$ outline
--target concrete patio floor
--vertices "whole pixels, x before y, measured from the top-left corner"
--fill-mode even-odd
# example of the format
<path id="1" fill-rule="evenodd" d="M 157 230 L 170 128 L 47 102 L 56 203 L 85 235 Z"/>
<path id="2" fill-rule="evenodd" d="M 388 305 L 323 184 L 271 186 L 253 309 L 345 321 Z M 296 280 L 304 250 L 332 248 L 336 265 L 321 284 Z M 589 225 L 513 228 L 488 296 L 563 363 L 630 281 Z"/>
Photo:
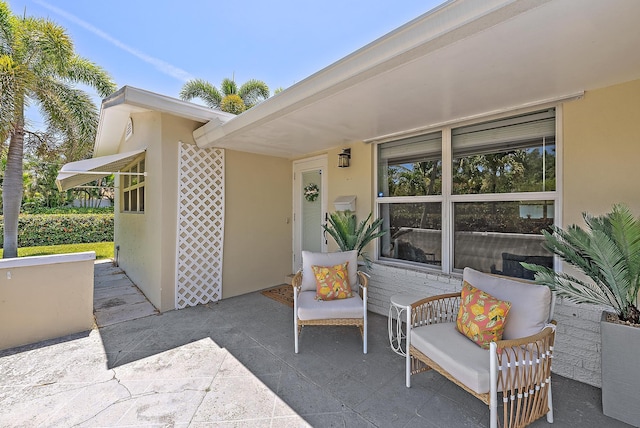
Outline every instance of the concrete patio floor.
<path id="1" fill-rule="evenodd" d="M 360 335 L 353 327 L 305 327 L 301 336 L 300 354 L 293 353 L 292 309 L 256 292 L 210 304 L 122 322 L 68 337 L 0 352 L 0 426 L 39 427 L 300 427 L 483 427 L 488 425 L 488 410 L 485 405 L 436 373 L 429 372 L 413 377 L 411 389 L 404 387 L 404 359 L 391 351 L 388 342 L 386 317 L 370 314 L 369 354 L 363 356 Z M 550 426 L 543 417 L 532 426 L 575 427 L 617 427 L 628 426 L 602 415 L 599 389 L 555 375 L 552 380 L 556 422 Z"/>

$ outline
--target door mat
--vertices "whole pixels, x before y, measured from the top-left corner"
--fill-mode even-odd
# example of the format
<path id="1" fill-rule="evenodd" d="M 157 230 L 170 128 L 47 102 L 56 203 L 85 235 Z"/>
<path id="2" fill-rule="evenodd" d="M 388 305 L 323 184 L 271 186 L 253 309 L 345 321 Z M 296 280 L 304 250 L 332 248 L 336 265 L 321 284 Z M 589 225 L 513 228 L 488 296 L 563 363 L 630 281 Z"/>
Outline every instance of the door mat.
<path id="1" fill-rule="evenodd" d="M 294 304 L 293 293 L 293 287 L 290 285 L 282 285 L 260 292 L 265 296 L 284 304 L 289 306 L 289 307 L 293 308 Z"/>

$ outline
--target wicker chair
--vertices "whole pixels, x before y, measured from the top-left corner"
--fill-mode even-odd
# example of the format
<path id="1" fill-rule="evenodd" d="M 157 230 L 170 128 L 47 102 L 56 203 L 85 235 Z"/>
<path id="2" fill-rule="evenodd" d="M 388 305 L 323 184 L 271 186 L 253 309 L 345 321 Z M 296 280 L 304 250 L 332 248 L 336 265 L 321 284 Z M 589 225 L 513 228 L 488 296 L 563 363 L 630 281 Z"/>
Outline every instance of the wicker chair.
<path id="1" fill-rule="evenodd" d="M 357 271 L 357 251 L 352 251 L 332 253 L 317 253 L 302 251 L 303 268 L 294 277 L 292 281 L 294 292 L 294 323 L 295 353 L 299 352 L 299 336 L 304 325 L 341 326 L 355 326 L 359 328 L 363 339 L 363 353 L 367 354 L 367 292 L 368 280 L 367 275 L 362 272 Z M 315 299 L 316 293 L 315 278 L 311 266 L 332 266 L 346 262 L 349 262 L 347 269 L 354 296 L 350 298 L 327 301 L 319 301 Z"/>
<path id="2" fill-rule="evenodd" d="M 502 340 L 490 343 L 490 349 L 486 350 L 478 346 L 456 330 L 456 320 L 460 303 L 460 292 L 425 298 L 412 304 L 407 311 L 407 333 L 406 386 L 410 388 L 411 376 L 432 368 L 488 405 L 490 410 L 490 428 L 498 427 L 498 394 L 502 394 L 502 427 L 524 427 L 546 414 L 548 423 L 553 423 L 553 412 L 551 388 L 551 365 L 556 323 L 552 320 L 555 298 L 547 287 L 503 277 L 485 274 L 466 267 L 463 277 L 465 281 L 499 299 L 511 302 L 511 309 L 508 315 Z"/>

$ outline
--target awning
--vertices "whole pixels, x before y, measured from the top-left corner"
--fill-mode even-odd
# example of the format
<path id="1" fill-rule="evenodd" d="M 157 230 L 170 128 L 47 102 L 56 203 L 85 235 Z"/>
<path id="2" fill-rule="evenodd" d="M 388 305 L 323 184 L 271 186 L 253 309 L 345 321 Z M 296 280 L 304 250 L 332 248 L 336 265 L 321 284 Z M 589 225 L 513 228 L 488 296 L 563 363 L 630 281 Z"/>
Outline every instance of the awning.
<path id="1" fill-rule="evenodd" d="M 61 192 L 107 176 L 116 173 L 133 161 L 138 156 L 146 151 L 146 149 L 99 157 L 68 163 L 62 166 L 56 179 L 56 185 Z"/>

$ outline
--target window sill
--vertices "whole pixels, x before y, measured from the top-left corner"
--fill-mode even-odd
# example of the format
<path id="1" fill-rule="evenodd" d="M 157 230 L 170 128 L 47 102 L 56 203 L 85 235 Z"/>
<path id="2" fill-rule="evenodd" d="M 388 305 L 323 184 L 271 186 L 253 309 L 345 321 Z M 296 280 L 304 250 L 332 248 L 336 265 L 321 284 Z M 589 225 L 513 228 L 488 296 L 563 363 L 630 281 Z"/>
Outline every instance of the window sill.
<path id="1" fill-rule="evenodd" d="M 449 282 L 449 280 L 453 279 L 461 281 L 462 279 L 462 272 L 445 273 L 441 270 L 434 267 L 422 266 L 415 264 L 410 264 L 406 262 L 395 262 L 391 260 L 375 260 L 371 262 L 373 266 L 377 265 L 395 268 L 422 274 L 435 277 L 439 280 L 441 279 L 445 282 Z"/>

